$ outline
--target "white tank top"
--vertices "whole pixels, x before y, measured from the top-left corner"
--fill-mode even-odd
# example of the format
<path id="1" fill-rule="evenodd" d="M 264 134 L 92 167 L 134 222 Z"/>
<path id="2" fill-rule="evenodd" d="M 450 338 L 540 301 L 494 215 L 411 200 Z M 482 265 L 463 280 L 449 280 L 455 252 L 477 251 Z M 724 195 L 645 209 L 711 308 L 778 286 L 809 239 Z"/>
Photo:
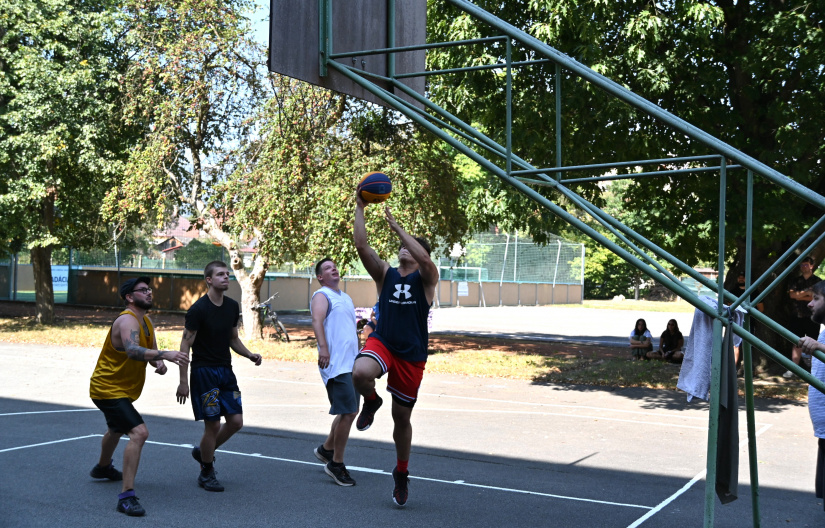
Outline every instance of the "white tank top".
<path id="1" fill-rule="evenodd" d="M 357 333 L 355 308 L 352 300 L 345 292 L 337 292 L 325 286 L 313 293 L 313 297 L 318 294 L 324 295 L 328 301 L 328 307 L 323 325 L 331 361 L 326 369 L 318 368 L 325 386 L 329 379 L 344 373 L 352 372 L 355 358 L 359 351 L 359 341 Z"/>

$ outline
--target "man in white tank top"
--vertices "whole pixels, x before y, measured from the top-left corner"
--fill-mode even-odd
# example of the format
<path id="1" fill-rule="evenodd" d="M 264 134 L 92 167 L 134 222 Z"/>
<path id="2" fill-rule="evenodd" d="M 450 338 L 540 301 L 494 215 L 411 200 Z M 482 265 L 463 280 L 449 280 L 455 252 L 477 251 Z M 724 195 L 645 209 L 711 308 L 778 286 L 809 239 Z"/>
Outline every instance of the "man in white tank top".
<path id="1" fill-rule="evenodd" d="M 329 413 L 335 416 L 327 440 L 314 451 L 316 457 L 326 464 L 325 471 L 340 486 L 356 485 L 343 462 L 346 445 L 351 427 L 357 415 L 360 402 L 352 382 L 352 368 L 359 349 L 359 341 L 356 324 L 357 320 L 352 299 L 339 289 L 340 275 L 336 265 L 331 259 L 325 258 L 318 262 L 315 269 L 316 276 L 322 287 L 314 293 L 310 305 L 313 330 L 317 341 L 319 371 L 326 388 L 331 407 Z"/>

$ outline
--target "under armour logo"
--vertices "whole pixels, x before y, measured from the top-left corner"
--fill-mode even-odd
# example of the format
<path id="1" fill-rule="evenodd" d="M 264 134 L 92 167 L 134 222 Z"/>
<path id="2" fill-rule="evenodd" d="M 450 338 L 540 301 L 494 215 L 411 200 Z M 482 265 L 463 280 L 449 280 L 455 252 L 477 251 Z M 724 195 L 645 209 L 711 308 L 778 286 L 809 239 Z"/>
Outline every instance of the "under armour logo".
<path id="1" fill-rule="evenodd" d="M 395 287 L 396 291 L 393 296 L 398 299 L 401 295 L 405 296 L 402 298 L 407 299 L 413 296 L 409 292 L 411 286 L 408 284 L 400 285 L 402 284 L 396 284 Z"/>

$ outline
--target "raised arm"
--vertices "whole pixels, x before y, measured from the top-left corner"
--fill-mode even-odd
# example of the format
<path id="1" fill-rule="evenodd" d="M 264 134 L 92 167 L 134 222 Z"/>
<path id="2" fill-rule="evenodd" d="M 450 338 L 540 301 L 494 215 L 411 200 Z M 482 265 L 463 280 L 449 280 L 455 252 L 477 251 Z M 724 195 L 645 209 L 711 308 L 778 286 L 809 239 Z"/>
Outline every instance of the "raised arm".
<path id="1" fill-rule="evenodd" d="M 364 210 L 366 205 L 356 190 L 356 203 L 354 227 L 353 235 L 354 243 L 360 259 L 365 267 L 367 271 L 376 283 L 377 289 L 380 292 L 382 288 L 384 279 L 386 272 L 389 268 L 389 264 L 385 261 L 381 259 L 368 243 L 365 223 Z"/>
<path id="2" fill-rule="evenodd" d="M 432 260 L 429 254 L 413 236 L 408 233 L 397 223 L 388 207 L 385 207 L 385 212 L 390 228 L 398 235 L 402 243 L 413 258 L 418 263 L 421 276 L 427 299 L 428 304 L 433 302 L 435 290 L 439 280 L 439 272 L 438 268 Z"/>
<path id="3" fill-rule="evenodd" d="M 316 293 L 312 298 L 311 303 L 311 322 L 313 331 L 316 339 L 318 350 L 318 364 L 321 369 L 325 368 L 329 366 L 330 355 L 325 333 L 324 328 L 324 323 L 329 305 L 329 301 L 325 295 Z"/>

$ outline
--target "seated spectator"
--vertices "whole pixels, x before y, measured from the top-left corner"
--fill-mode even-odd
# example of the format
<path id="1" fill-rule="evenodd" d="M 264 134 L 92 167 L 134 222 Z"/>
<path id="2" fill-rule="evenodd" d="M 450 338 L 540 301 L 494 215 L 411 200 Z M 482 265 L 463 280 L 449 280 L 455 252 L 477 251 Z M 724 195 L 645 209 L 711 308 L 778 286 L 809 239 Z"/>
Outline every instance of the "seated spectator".
<path id="1" fill-rule="evenodd" d="M 659 359 L 675 363 L 681 363 L 684 356 L 683 350 L 684 346 L 684 338 L 678 327 L 678 322 L 674 319 L 668 320 L 667 328 L 661 335 L 657 351 L 648 352 L 645 356 L 649 359 Z"/>
<path id="2" fill-rule="evenodd" d="M 653 350 L 652 341 L 652 336 L 647 328 L 645 319 L 638 319 L 634 329 L 630 336 L 630 346 L 634 359 L 647 359 L 646 354 Z"/>

